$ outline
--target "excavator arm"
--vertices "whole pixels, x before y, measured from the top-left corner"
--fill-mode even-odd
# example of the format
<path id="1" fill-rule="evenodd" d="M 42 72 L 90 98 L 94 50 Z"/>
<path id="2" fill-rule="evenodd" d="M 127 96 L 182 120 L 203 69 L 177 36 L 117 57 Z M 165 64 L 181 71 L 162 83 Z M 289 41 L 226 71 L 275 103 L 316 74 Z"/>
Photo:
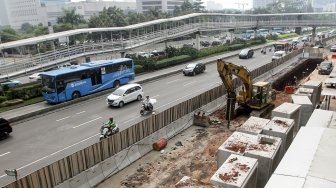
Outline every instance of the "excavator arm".
<path id="1" fill-rule="evenodd" d="M 236 65 L 232 63 L 226 62 L 221 59 L 220 59 L 218 60 L 217 61 L 217 69 L 221 79 L 227 90 L 227 94 L 234 93 L 235 93 L 234 81 L 233 80 L 232 75 L 236 76 L 242 81 L 245 88 L 245 91 L 241 91 L 237 97 L 238 103 L 240 103 L 247 104 L 251 98 L 252 92 L 252 79 L 250 73 L 247 69 L 248 68 L 238 65 Z"/>

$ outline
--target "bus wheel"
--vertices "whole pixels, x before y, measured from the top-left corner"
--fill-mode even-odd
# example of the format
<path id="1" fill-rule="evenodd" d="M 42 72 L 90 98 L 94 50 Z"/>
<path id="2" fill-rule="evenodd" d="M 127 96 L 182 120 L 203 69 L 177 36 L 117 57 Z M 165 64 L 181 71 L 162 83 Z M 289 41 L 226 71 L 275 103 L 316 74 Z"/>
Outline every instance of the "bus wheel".
<path id="1" fill-rule="evenodd" d="M 77 99 L 81 97 L 80 93 L 77 91 L 72 94 L 72 99 Z"/>
<path id="2" fill-rule="evenodd" d="M 120 81 L 116 80 L 118 81 L 114 81 L 113 86 L 113 88 L 118 88 L 120 85 Z"/>

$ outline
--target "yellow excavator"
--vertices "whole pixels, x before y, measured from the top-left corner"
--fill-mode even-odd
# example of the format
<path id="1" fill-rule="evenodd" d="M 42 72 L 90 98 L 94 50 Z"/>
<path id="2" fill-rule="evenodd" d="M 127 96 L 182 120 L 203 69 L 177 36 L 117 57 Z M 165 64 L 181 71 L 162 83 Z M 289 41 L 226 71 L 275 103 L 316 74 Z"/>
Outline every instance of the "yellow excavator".
<path id="1" fill-rule="evenodd" d="M 276 97 L 275 92 L 272 88 L 270 82 L 257 82 L 253 84 L 251 75 L 249 71 L 246 67 L 223 61 L 220 58 L 217 62 L 217 69 L 221 79 L 226 88 L 228 97 L 227 106 L 226 119 L 230 120 L 233 119 L 236 114 L 236 110 L 235 105 L 237 101 L 239 107 L 249 114 L 253 113 L 254 116 L 263 117 L 274 108 L 273 102 Z M 233 75 L 239 78 L 242 82 L 244 86 L 242 90 L 237 95 L 235 89 Z"/>

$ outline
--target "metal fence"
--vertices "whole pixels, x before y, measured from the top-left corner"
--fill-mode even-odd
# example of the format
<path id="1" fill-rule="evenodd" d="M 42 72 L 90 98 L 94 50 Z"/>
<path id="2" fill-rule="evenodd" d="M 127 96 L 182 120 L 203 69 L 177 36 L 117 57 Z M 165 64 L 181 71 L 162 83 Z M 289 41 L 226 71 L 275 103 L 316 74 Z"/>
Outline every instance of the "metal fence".
<path id="1" fill-rule="evenodd" d="M 227 93 L 223 84 L 185 101 L 148 118 L 100 142 L 94 144 L 69 156 L 66 157 L 38 170 L 4 187 L 7 188 L 14 188 L 18 187 L 27 188 L 45 188 L 54 187 L 86 170 L 120 152 L 163 128 L 173 122 L 205 105 L 221 97 Z M 289 54 L 282 59 L 269 63 L 251 71 L 251 75 L 255 78 L 269 71 L 282 64 L 288 60 L 302 53 L 302 48 Z M 240 85 L 238 78 L 234 80 L 236 88 Z"/>

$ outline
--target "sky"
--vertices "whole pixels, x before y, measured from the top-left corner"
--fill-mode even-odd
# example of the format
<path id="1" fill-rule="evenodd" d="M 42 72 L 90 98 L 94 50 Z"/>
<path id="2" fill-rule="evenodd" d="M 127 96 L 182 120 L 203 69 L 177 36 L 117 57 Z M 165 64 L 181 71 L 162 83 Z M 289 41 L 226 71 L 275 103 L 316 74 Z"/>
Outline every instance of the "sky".
<path id="1" fill-rule="evenodd" d="M 245 10 L 251 8 L 252 6 L 252 0 L 201 0 L 203 1 L 205 6 L 209 6 L 209 8 L 212 7 L 213 9 L 232 8 L 239 9 L 243 9 L 243 6 L 235 3 L 240 3 L 240 4 L 244 3 L 249 5 L 245 5 Z M 82 0 L 70 0 L 73 2 L 84 1 Z M 124 1 L 122 0 L 103 0 L 106 1 Z M 135 0 L 125 0 L 128 1 L 137 1 Z"/>

